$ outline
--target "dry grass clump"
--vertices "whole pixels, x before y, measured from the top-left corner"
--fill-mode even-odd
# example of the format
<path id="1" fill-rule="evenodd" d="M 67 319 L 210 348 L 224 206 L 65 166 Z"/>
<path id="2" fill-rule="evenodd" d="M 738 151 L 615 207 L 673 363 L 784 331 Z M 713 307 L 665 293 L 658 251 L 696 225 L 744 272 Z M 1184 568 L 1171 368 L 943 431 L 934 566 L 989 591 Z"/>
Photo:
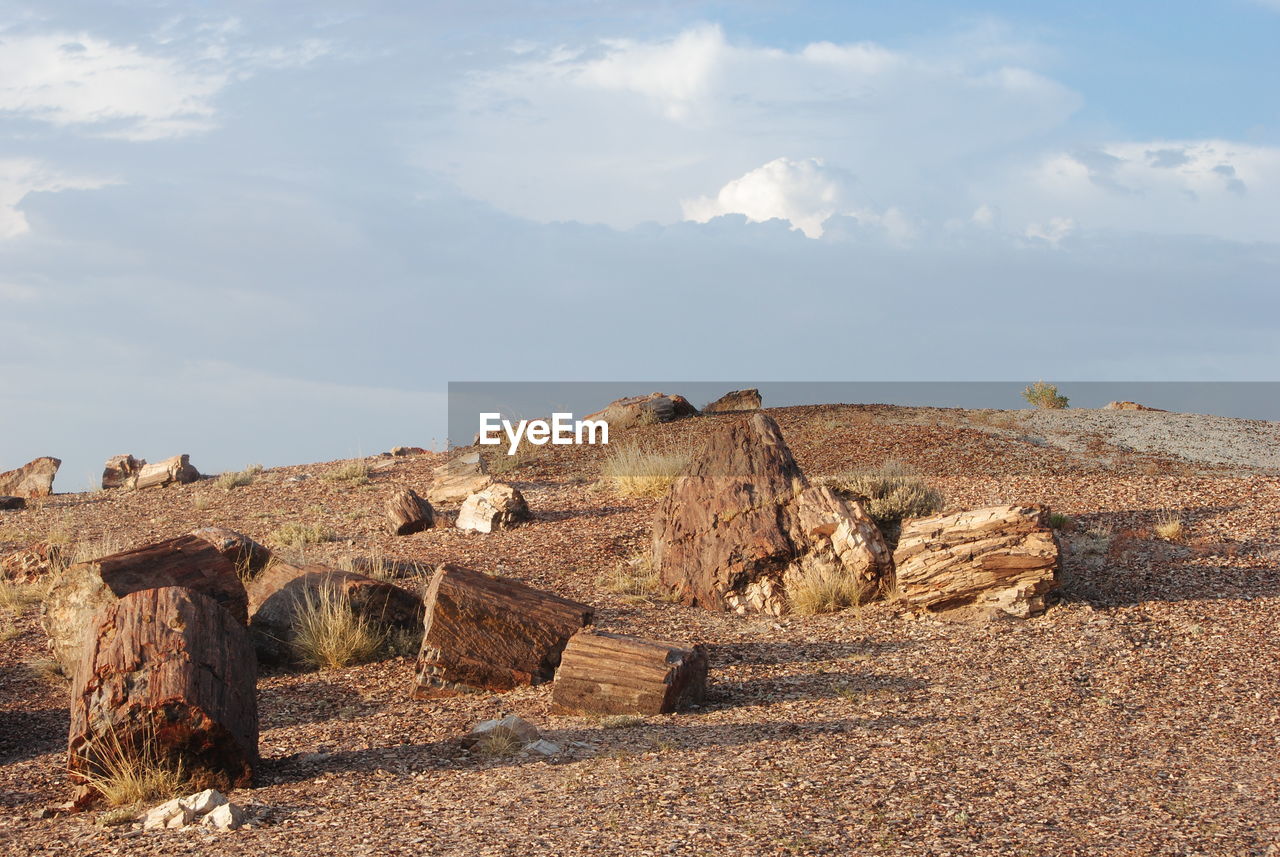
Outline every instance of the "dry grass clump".
<path id="1" fill-rule="evenodd" d="M 1152 529 L 1156 536 L 1165 541 L 1179 541 L 1186 537 L 1186 528 L 1180 516 L 1172 512 L 1164 512 L 1158 518 Z"/>
<path id="2" fill-rule="evenodd" d="M 504 729 L 497 729 L 491 731 L 478 740 L 474 746 L 477 752 L 485 758 L 506 758 L 517 754 L 523 747 L 522 742 L 513 734 L 509 731 Z"/>
<path id="3" fill-rule="evenodd" d="M 1069 531 L 1073 531 L 1076 527 L 1075 519 L 1069 515 L 1063 513 L 1051 512 L 1047 517 L 1047 524 L 1051 529 Z"/>
<path id="4" fill-rule="evenodd" d="M 300 600 L 289 644 L 300 662 L 322 669 L 337 669 L 371 661 L 377 657 L 387 640 L 387 634 L 373 622 L 353 610 L 346 594 L 335 587 L 328 585 L 306 591 Z"/>
<path id="5" fill-rule="evenodd" d="M 367 462 L 362 459 L 354 459 L 325 473 L 321 477 L 324 481 L 346 483 L 352 485 L 362 485 L 369 482 L 369 468 Z"/>
<path id="6" fill-rule="evenodd" d="M 172 798 L 194 790 L 195 786 L 180 759 L 170 759 L 163 753 L 151 730 L 146 730 L 141 738 L 136 740 L 122 741 L 115 731 L 109 731 L 94 742 L 94 752 L 86 771 L 82 772 L 85 782 L 100 795 L 103 801 L 111 806 L 135 806 L 147 802 Z"/>
<path id="7" fill-rule="evenodd" d="M 894 461 L 886 461 L 878 467 L 848 472 L 820 480 L 820 484 L 827 486 L 843 497 L 861 499 L 868 513 L 880 528 L 890 548 L 896 547 L 903 519 L 935 514 L 943 508 L 944 496 L 907 465 Z"/>
<path id="8" fill-rule="evenodd" d="M 638 715 L 622 714 L 616 715 L 608 715 L 600 718 L 599 723 L 600 727 L 606 729 L 628 728 L 642 726 L 647 722 L 644 717 Z"/>
<path id="9" fill-rule="evenodd" d="M 597 581 L 602 588 L 611 593 L 622 596 L 623 600 L 629 603 L 658 600 L 665 601 L 675 601 L 678 597 L 662 584 L 657 569 L 654 568 L 651 554 L 645 551 L 619 563 L 613 569 L 603 574 Z"/>
<path id="10" fill-rule="evenodd" d="M 216 479 L 214 484 L 218 487 L 228 491 L 252 484 L 256 478 L 264 469 L 261 464 L 254 464 L 241 471 L 221 473 Z"/>
<path id="11" fill-rule="evenodd" d="M 790 575 L 786 581 L 786 591 L 791 611 L 801 615 L 812 615 L 838 612 L 847 608 L 860 606 L 870 600 L 874 594 L 873 588 L 854 574 L 850 573 L 839 565 L 819 560 L 806 560 L 801 570 Z"/>
<path id="12" fill-rule="evenodd" d="M 1022 393 L 1023 398 L 1034 407 L 1045 409 L 1063 409 L 1068 407 L 1068 398 L 1059 394 L 1056 385 L 1048 384 L 1042 380 L 1025 388 Z"/>
<path id="13" fill-rule="evenodd" d="M 601 471 L 601 483 L 620 497 L 659 497 L 665 494 L 675 479 L 685 471 L 692 459 L 689 450 L 674 448 L 663 448 L 636 444 L 610 448 Z"/>
<path id="14" fill-rule="evenodd" d="M 269 536 L 268 540 L 283 547 L 303 547 L 307 545 L 333 541 L 336 537 L 333 531 L 316 524 L 304 524 L 292 522 L 278 528 Z"/>
<path id="15" fill-rule="evenodd" d="M 40 602 L 46 592 L 46 587 L 36 583 L 23 583 L 6 580 L 0 580 L 0 607 L 14 614 L 20 614 L 29 606 Z"/>

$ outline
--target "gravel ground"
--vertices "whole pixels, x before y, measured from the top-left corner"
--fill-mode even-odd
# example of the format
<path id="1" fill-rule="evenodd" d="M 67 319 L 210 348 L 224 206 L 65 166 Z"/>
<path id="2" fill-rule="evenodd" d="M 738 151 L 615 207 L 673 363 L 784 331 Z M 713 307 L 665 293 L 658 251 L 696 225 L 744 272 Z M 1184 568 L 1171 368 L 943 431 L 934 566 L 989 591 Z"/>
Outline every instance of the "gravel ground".
<path id="1" fill-rule="evenodd" d="M 58 495 L 23 512 L 0 512 L 0 554 L 42 537 L 114 540 L 121 548 L 211 525 L 231 526 L 266 542 L 280 525 L 302 520 L 334 531 L 337 541 L 311 548 L 313 561 L 353 553 L 432 563 L 451 561 L 516 577 L 594 605 L 601 629 L 708 644 L 711 662 L 710 698 L 701 710 L 611 728 L 597 719 L 551 715 L 547 686 L 421 702 L 409 699 L 414 663 L 403 658 L 331 672 L 269 671 L 258 680 L 262 763 L 256 787 L 231 794 L 254 811 L 255 827 L 228 834 L 107 827 L 97 811 L 41 820 L 36 813 L 66 800 L 67 687 L 36 667 L 45 650 L 34 604 L 0 616 L 13 634 L 0 649 L 0 841 L 12 854 L 155 855 L 622 855 L 1147 855 L 1280 856 L 1280 475 L 1237 471 L 1244 459 L 1256 466 L 1275 425 L 1164 414 L 1077 412 L 1054 414 L 847 406 L 771 410 L 805 472 L 814 477 L 897 458 L 917 468 L 946 493 L 948 510 L 1012 502 L 1044 502 L 1076 519 L 1065 534 L 1062 598 L 1041 618 L 978 625 L 914 618 L 889 602 L 827 616 L 739 617 L 612 595 L 598 579 L 645 545 L 655 501 L 621 499 L 594 489 L 601 450 L 554 448 L 504 475 L 524 491 L 537 520 L 514 531 L 483 535 L 438 529 L 398 539 L 382 532 L 381 503 L 401 484 L 424 488 L 436 457 L 376 460 L 367 484 L 326 481 L 336 463 L 274 469 L 230 492 L 209 482 L 140 492 Z M 474 722 L 507 712 L 526 717 L 565 750 L 554 758 L 479 758 L 456 741 Z M 725 415 L 634 430 L 644 442 L 691 448 Z M 1172 511 L 1187 525 L 1179 542 L 1156 539 L 1151 525 Z M 1217 450 L 1259 449 L 1215 466 Z M 1219 433 L 1214 444 L 1198 443 L 1193 427 Z M 1109 426 L 1120 434 L 1114 443 L 1092 434 Z M 1151 455 L 1124 436 L 1152 442 Z"/>
<path id="2" fill-rule="evenodd" d="M 1280 472 L 1280 423 L 1246 420 L 1208 415 L 1141 411 L 1116 411 L 1085 409 L 1013 411 L 1024 433 L 1077 453 L 1086 450 L 1093 439 L 1123 450 L 1174 457 L 1189 461 L 1236 468 Z"/>

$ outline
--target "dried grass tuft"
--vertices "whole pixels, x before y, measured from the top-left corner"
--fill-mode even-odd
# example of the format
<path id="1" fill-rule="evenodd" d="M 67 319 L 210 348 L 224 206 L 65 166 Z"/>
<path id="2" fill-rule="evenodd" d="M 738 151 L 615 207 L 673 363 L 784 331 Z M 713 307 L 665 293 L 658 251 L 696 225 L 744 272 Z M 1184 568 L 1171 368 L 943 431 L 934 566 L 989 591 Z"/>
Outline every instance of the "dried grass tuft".
<path id="1" fill-rule="evenodd" d="M 687 469 L 692 457 L 688 449 L 636 444 L 611 448 L 605 459 L 601 474 L 601 483 L 621 497 L 659 497 L 665 494 L 677 477 Z"/>
<path id="2" fill-rule="evenodd" d="M 346 594 L 334 586 L 327 585 L 314 589 L 309 589 L 301 596 L 289 643 L 297 658 L 304 663 L 322 669 L 338 669 L 374 660 L 382 650 L 387 638 L 386 632 L 370 620 L 354 611 Z"/>

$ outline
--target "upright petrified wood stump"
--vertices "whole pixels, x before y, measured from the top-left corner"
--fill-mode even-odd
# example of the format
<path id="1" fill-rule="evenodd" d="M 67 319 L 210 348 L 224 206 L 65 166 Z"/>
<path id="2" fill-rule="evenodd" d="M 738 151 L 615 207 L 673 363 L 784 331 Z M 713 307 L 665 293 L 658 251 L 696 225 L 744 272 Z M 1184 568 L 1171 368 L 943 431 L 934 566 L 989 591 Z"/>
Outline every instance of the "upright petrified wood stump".
<path id="1" fill-rule="evenodd" d="M 536 684 L 551 680 L 569 637 L 591 622 L 595 611 L 590 606 L 535 589 L 517 581 L 502 579 L 453 565 L 442 565 L 435 573 L 424 596 L 425 630 L 417 667 L 417 684 L 412 696 L 418 700 L 476 690 L 506 691 L 520 685 Z"/>
<path id="2" fill-rule="evenodd" d="M 244 628 L 215 600 L 179 586 L 136 591 L 105 607 L 98 615 L 75 675 L 71 703 L 68 755 L 72 781 L 82 785 L 76 804 L 84 806 L 94 801 L 93 774 L 102 775 L 122 759 L 142 759 L 172 766 L 178 762 L 191 778 L 222 789 L 250 784 L 258 758 L 258 721 L 256 705 L 256 665 Z"/>
<path id="3" fill-rule="evenodd" d="M 708 660 L 702 646 L 690 646 L 607 633 L 587 629 L 574 634 L 564 651 L 552 690 L 552 712 L 572 714 L 655 714 L 670 713 L 702 702 L 705 696 Z"/>
<path id="4" fill-rule="evenodd" d="M 423 531 L 432 527 L 434 522 L 434 511 L 430 503 L 422 498 L 410 488 L 405 487 L 400 489 L 388 499 L 385 505 L 385 512 L 388 522 L 388 529 L 394 535 L 407 535 Z"/>
<path id="5" fill-rule="evenodd" d="M 194 535 L 188 535 L 70 566 L 55 579 L 43 606 L 42 623 L 49 637 L 53 655 L 69 675 L 80 661 L 86 633 L 93 631 L 92 617 L 104 607 L 133 592 L 169 586 L 181 586 L 211 597 L 242 625 L 248 621 L 247 595 L 233 564 L 209 541 Z"/>

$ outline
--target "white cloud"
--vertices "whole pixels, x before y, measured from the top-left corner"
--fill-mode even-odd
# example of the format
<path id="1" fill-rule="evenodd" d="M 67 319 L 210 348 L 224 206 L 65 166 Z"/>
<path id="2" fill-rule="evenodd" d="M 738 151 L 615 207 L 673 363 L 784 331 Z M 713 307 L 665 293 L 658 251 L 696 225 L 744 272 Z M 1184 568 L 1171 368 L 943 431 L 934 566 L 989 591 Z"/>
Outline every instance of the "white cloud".
<path id="1" fill-rule="evenodd" d="M 1074 220 L 1068 217 L 1053 217 L 1046 223 L 1032 223 L 1027 226 L 1024 233 L 1026 238 L 1034 240 L 1040 240 L 1056 246 L 1065 238 L 1076 230 L 1076 224 Z"/>
<path id="2" fill-rule="evenodd" d="M 1050 215 L 1068 215 L 1085 228 L 1117 228 L 1168 233 L 1204 234 L 1236 240 L 1280 241 L 1280 148 L 1216 140 L 1118 142 L 1044 157 L 1026 176 L 1014 179 L 1003 207 L 1017 207 L 1027 219 L 1041 220 Z"/>
<path id="3" fill-rule="evenodd" d="M 62 126 L 88 127 L 96 136 L 141 141 L 178 137 L 214 128 L 217 96 L 233 80 L 243 79 L 261 69 L 300 68 L 328 52 L 328 43 L 312 39 L 290 46 L 236 47 L 227 42 L 235 29 L 225 27 L 202 31 L 194 43 L 170 44 L 177 36 L 166 36 L 160 44 L 175 55 L 148 52 L 136 46 L 116 44 L 86 33 L 0 34 L 0 113 Z"/>
<path id="4" fill-rule="evenodd" d="M 863 197 L 880 209 L 907 207 L 895 195 L 901 187 L 922 188 L 957 163 L 986 152 L 999 152 L 1060 125 L 1077 107 L 1080 99 L 1067 88 L 1012 60 L 1021 50 L 1002 50 L 990 36 L 977 45 L 964 38 L 912 52 L 867 42 L 843 44 L 816 42 L 791 50 L 735 42 L 716 26 L 699 26 L 659 40 L 609 40 L 588 45 L 529 48 L 500 68 L 474 74 L 458 92 L 456 110 L 428 119 L 413 157 L 423 168 L 449 177 L 465 194 L 491 203 L 507 212 L 540 221 L 579 220 L 624 227 L 648 220 L 671 222 L 681 215 L 681 203 L 725 184 L 787 153 L 810 155 L 857 172 Z"/>
<path id="5" fill-rule="evenodd" d="M 50 192 L 101 188 L 114 182 L 104 179 L 67 175 L 34 159 L 0 159 L 0 240 L 15 238 L 29 231 L 29 225 L 25 215 L 19 207 L 24 198 L 31 192 Z"/>

